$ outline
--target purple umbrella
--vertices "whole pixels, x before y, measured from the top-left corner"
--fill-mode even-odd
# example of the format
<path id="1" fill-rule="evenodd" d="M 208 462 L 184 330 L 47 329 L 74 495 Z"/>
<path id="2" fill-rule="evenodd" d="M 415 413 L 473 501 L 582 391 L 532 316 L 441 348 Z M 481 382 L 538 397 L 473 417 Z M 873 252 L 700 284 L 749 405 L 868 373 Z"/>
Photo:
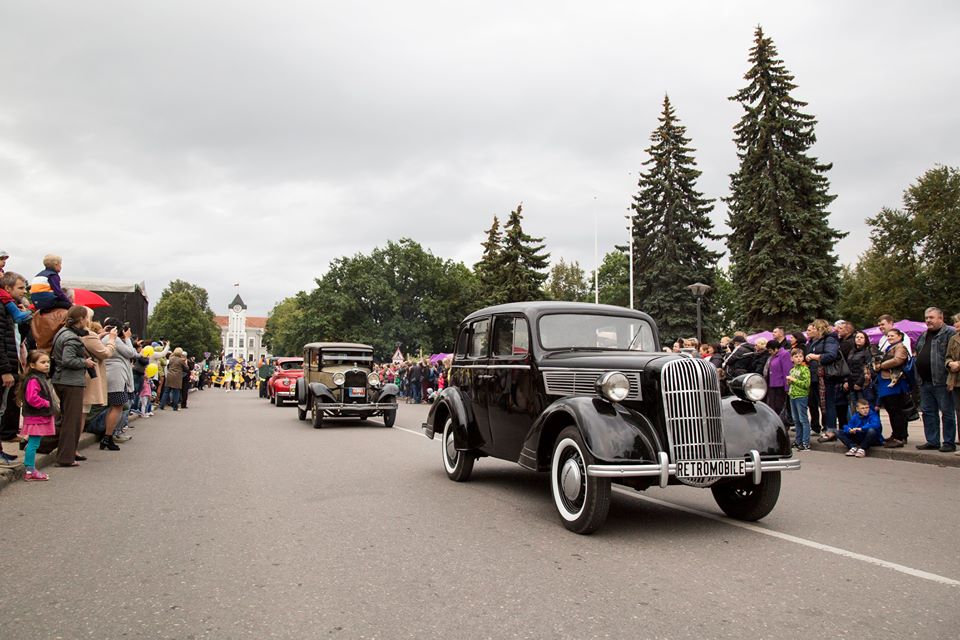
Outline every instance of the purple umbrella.
<path id="1" fill-rule="evenodd" d="M 928 329 L 924 322 L 915 321 L 904 319 L 895 323 L 894 326 L 899 329 L 910 338 L 912 344 L 915 344 L 920 335 Z M 872 344 L 876 345 L 880 342 L 882 335 L 881 331 L 879 327 L 874 327 L 862 330 L 867 336 Z"/>

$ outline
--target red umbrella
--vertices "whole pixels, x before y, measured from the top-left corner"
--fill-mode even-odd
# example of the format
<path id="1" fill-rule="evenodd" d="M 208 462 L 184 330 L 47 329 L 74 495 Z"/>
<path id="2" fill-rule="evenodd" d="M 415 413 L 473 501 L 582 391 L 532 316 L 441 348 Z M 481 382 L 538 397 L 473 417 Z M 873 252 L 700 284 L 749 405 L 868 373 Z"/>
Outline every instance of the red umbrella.
<path id="1" fill-rule="evenodd" d="M 81 305 L 91 308 L 107 307 L 111 306 L 106 300 L 96 293 L 85 289 L 75 288 L 74 290 L 74 304 Z"/>

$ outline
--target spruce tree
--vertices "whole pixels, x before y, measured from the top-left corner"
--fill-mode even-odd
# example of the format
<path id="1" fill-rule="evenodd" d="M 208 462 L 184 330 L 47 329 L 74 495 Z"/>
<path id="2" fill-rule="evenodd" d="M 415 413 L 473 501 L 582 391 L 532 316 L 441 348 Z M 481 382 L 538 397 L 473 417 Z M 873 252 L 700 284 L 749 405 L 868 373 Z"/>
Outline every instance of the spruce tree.
<path id="1" fill-rule="evenodd" d="M 480 289 L 481 304 L 486 305 L 496 304 L 503 301 L 503 295 L 501 289 L 501 246 L 503 240 L 498 217 L 494 215 L 492 225 L 486 232 L 487 236 L 485 242 L 482 243 L 483 253 L 480 261 L 474 265 L 474 270 Z"/>
<path id="2" fill-rule="evenodd" d="M 704 243 L 708 240 L 717 240 L 709 215 L 713 208 L 712 202 L 696 189 L 696 182 L 701 173 L 696 167 L 686 128 L 679 123 L 669 99 L 665 96 L 658 126 L 651 135 L 651 146 L 645 150 L 649 156 L 639 180 L 637 195 L 633 197 L 634 269 L 636 306 L 650 314 L 656 320 L 661 336 L 693 336 L 696 332 L 696 300 L 686 287 L 698 281 L 713 287 L 716 264 L 720 254 L 707 248 Z M 704 301 L 704 317 L 709 313 L 709 296 Z"/>
<path id="3" fill-rule="evenodd" d="M 839 292 L 839 268 L 833 245 L 845 235 L 830 227 L 827 208 L 836 197 L 828 193 L 829 183 L 825 174 L 833 165 L 821 163 L 808 153 L 816 141 L 814 117 L 801 111 L 808 104 L 790 96 L 796 86 L 771 41 L 758 26 L 749 59 L 751 66 L 745 77 L 749 84 L 729 99 L 741 103 L 745 113 L 734 128 L 740 167 L 731 177 L 731 195 L 727 198 L 730 233 L 727 239 L 731 265 L 731 278 L 744 314 L 743 323 L 750 328 L 768 328 L 777 324 L 797 326 L 815 317 L 830 316 Z"/>
<path id="4" fill-rule="evenodd" d="M 539 299 L 543 297 L 542 286 L 547 277 L 546 269 L 549 265 L 549 254 L 544 252 L 543 238 L 538 238 L 527 235 L 522 228 L 522 203 L 512 212 L 504 228 L 499 261 L 500 302 L 513 302 Z"/>

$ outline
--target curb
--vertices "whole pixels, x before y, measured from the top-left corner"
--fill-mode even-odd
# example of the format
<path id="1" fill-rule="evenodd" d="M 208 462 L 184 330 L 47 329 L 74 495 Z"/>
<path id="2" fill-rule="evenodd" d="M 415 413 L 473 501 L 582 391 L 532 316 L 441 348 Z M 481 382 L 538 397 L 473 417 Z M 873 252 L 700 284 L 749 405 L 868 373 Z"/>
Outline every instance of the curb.
<path id="1" fill-rule="evenodd" d="M 868 453 L 868 458 L 886 459 L 933 465 L 944 467 L 960 467 L 960 456 L 953 453 L 947 453 L 920 451 L 915 449 L 913 444 L 908 444 L 901 448 L 895 448 L 891 449 L 879 447 L 871 447 Z M 841 454 L 846 453 L 847 449 L 841 442 L 821 443 L 811 439 L 811 450 L 830 452 Z"/>
<path id="2" fill-rule="evenodd" d="M 21 480 L 25 473 L 25 468 L 22 464 L 15 468 L 4 468 L 0 469 L 0 491 L 8 485 Z M 77 449 L 78 452 L 90 446 L 98 443 L 100 438 L 94 434 L 87 432 L 82 432 Z M 36 463 L 36 467 L 40 469 L 48 467 L 56 462 L 56 455 L 52 452 L 48 454 L 37 454 Z M 140 416 L 130 416 L 130 423 L 138 420 Z M 22 450 L 19 458 L 22 462 Z"/>

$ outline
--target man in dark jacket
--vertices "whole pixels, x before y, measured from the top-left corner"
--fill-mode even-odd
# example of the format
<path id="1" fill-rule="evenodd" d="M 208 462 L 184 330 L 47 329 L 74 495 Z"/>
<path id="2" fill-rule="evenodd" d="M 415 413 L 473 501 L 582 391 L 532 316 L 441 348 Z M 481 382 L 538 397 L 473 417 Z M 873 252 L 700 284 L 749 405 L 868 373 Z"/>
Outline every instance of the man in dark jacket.
<path id="1" fill-rule="evenodd" d="M 956 451 L 956 419 L 953 395 L 946 387 L 947 372 L 945 362 L 947 344 L 956 331 L 944 322 L 943 313 L 939 308 L 932 307 L 925 310 L 925 322 L 928 330 L 920 336 L 916 345 L 916 358 L 914 367 L 919 383 L 922 415 L 926 442 L 918 445 L 916 449 L 927 450 L 938 450 L 945 453 Z"/>
<path id="2" fill-rule="evenodd" d="M 422 392 L 421 386 L 422 380 L 422 370 L 419 362 L 415 362 L 409 369 L 407 375 L 407 380 L 409 384 L 410 391 L 410 395 L 416 405 L 421 402 Z"/>
<path id="3" fill-rule="evenodd" d="M 726 375 L 726 379 L 729 380 L 752 371 L 752 366 L 755 354 L 755 350 L 753 346 L 749 344 L 743 336 L 737 335 L 731 340 L 734 345 L 734 349 L 724 362 L 724 370 Z"/>
<path id="4" fill-rule="evenodd" d="M 20 412 L 14 398 L 14 391 L 20 375 L 19 348 L 15 320 L 8 310 L 4 307 L 0 309 L 0 378 L 2 382 L 0 389 L 0 439 L 7 441 L 17 440 L 17 433 L 19 429 Z M 14 272 L 7 272 L 0 279 L 0 286 L 18 303 L 26 293 L 26 279 Z M 0 465 L 10 465 L 16 460 L 16 456 L 3 453 L 0 457 Z"/>

